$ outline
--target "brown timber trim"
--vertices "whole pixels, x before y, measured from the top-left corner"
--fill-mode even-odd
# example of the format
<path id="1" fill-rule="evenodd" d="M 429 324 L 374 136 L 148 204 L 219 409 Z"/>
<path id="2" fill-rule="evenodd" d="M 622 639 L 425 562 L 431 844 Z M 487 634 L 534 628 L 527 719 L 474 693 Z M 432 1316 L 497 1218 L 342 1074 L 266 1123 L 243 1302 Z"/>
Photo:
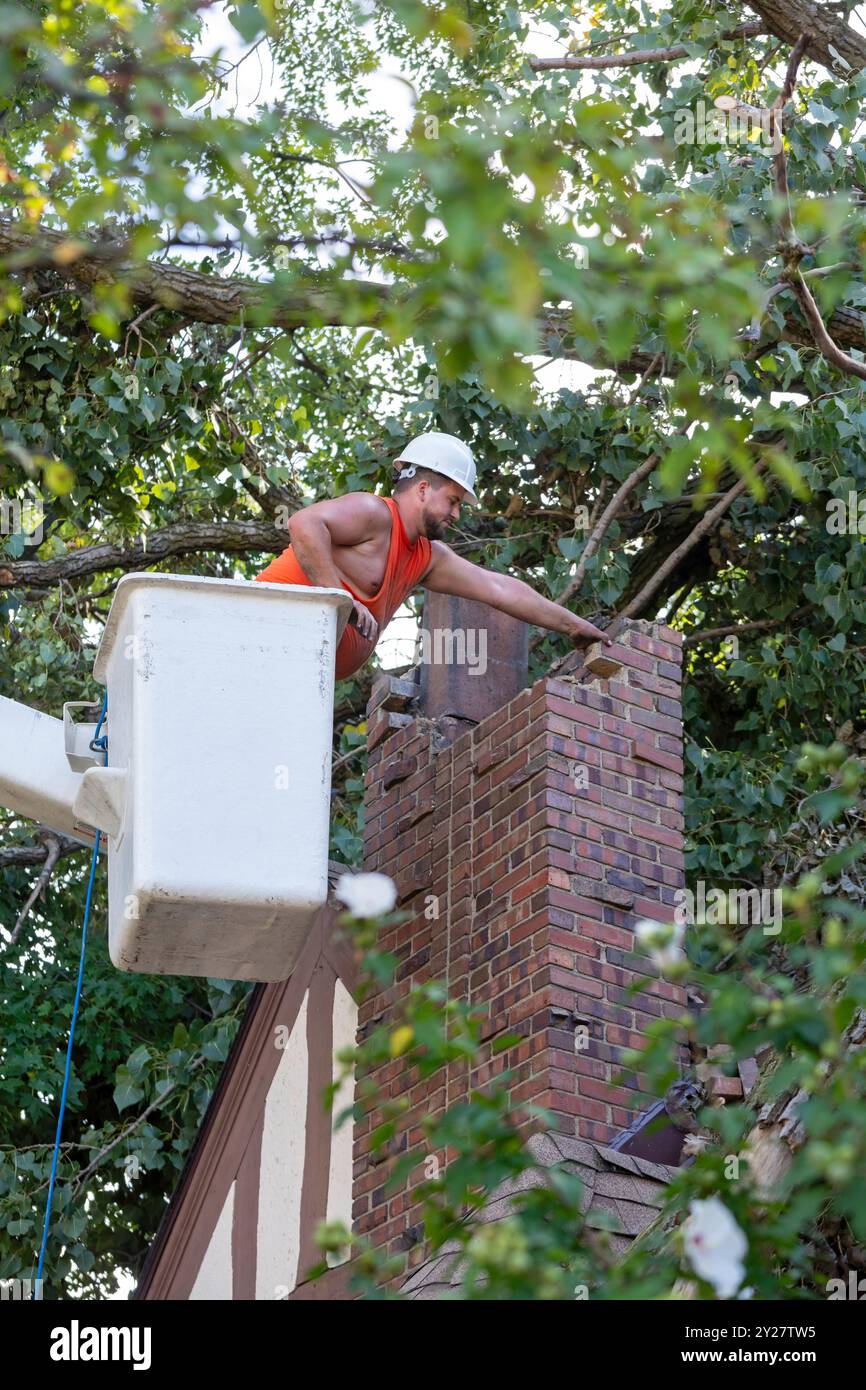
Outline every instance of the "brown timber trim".
<path id="1" fill-rule="evenodd" d="M 264 1106 L 260 1111 L 237 1173 L 232 1224 L 232 1299 L 240 1301 L 256 1300 L 257 1241 L 262 1140 L 264 1125 Z"/>
<path id="2" fill-rule="evenodd" d="M 314 1241 L 315 1226 L 326 1217 L 331 1153 L 332 1111 L 323 1109 L 322 1090 L 332 1081 L 333 1061 L 333 1016 L 336 975 L 329 962 L 323 958 L 317 963 L 310 986 L 307 1015 L 308 1075 L 304 1167 L 301 1197 L 297 1281 L 302 1280 L 309 1269 L 321 1261 L 322 1253 Z"/>

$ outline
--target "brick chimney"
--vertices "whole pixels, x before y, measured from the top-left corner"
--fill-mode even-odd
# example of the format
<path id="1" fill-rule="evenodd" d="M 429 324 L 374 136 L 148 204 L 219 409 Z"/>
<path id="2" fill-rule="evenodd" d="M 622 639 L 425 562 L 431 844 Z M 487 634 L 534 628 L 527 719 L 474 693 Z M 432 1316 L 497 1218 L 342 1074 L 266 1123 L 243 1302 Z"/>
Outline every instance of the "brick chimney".
<path id="1" fill-rule="evenodd" d="M 381 945 L 400 959 L 395 984 L 366 998 L 358 1018 L 361 1034 L 416 985 L 435 978 L 446 982 L 451 996 L 488 1009 L 484 1041 L 507 1030 L 523 1040 L 496 1059 L 462 1060 L 425 1082 L 400 1058 L 377 1073 L 393 1096 L 409 1094 L 404 1142 L 418 1153 L 418 1166 L 397 1195 L 383 1191 L 388 1163 L 369 1161 L 370 1134 L 382 1118 L 371 1110 L 356 1125 L 353 1157 L 355 1230 L 392 1254 L 412 1247 L 422 1212 L 412 1193 L 429 1155 L 419 1118 L 461 1101 L 506 1066 L 514 1072 L 513 1102 L 546 1105 L 562 1134 L 608 1146 L 631 1125 L 640 1109 L 660 1098 L 644 1091 L 637 1073 L 613 1085 L 623 1048 L 641 1048 L 649 1021 L 684 1011 L 684 989 L 656 976 L 638 995 L 627 992 L 635 976 L 654 973 L 645 955 L 634 951 L 634 923 L 644 917 L 671 921 L 676 890 L 684 886 L 680 635 L 662 625 L 626 621 L 600 663 L 575 651 L 557 671 L 526 688 L 527 626 L 484 606 L 428 594 L 421 664 L 410 677 L 378 677 L 368 707 L 368 767 L 365 783 L 364 869 L 388 873 L 398 885 L 398 906 L 413 916 L 383 935 Z M 477 633 L 461 650 L 434 639 L 442 629 Z M 472 671 L 469 658 L 480 654 L 479 628 L 484 627 L 490 674 Z"/>

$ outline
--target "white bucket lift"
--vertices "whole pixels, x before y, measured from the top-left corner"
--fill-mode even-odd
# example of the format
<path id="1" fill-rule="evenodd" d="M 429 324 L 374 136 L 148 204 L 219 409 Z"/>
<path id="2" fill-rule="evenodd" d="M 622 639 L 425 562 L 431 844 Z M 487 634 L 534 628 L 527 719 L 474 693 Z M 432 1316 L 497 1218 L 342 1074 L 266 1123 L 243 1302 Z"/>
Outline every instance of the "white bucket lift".
<path id="1" fill-rule="evenodd" d="M 108 689 L 108 766 L 88 745 L 96 724 L 74 724 L 67 705 L 63 724 L 13 701 L 0 700 L 0 802 L 86 841 L 97 827 L 108 837 L 109 953 L 117 968 L 147 973 L 272 981 L 289 977 L 327 888 L 335 651 L 353 604 L 347 590 L 149 573 L 128 575 L 119 581 L 94 664 L 94 676 Z"/>

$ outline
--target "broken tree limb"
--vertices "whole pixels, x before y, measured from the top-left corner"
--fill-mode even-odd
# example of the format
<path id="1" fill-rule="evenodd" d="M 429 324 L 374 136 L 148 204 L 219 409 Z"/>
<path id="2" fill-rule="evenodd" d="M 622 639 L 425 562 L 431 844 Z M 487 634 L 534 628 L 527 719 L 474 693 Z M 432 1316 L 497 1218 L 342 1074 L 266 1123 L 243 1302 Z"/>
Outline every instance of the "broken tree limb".
<path id="1" fill-rule="evenodd" d="M 826 327 L 816 302 L 798 267 L 793 266 L 785 273 L 801 306 L 815 344 L 827 360 L 847 374 L 866 380 L 866 363 L 861 362 L 845 353 L 831 337 Z"/>
<path id="2" fill-rule="evenodd" d="M 622 618 L 635 617 L 640 613 L 664 581 L 677 567 L 681 561 L 715 525 L 747 487 L 749 479 L 743 477 L 733 486 L 714 507 L 709 510 L 690 534 L 668 557 L 639 592 L 618 615 Z M 755 465 L 754 473 L 760 473 L 766 465 L 762 459 Z"/>
<path id="3" fill-rule="evenodd" d="M 47 887 L 54 869 L 63 852 L 63 843 L 66 838 L 48 829 L 41 829 L 39 835 L 45 845 L 46 851 L 42 869 L 24 905 L 18 914 L 7 947 L 11 948 L 16 945 L 25 921 L 34 903 Z"/>
<path id="4" fill-rule="evenodd" d="M 321 326 L 377 326 L 387 307 L 399 300 L 400 288 L 371 281 L 344 282 L 353 288 L 351 305 L 339 281 L 329 285 L 303 284 L 284 288 L 274 283 L 263 284 L 206 274 L 191 268 L 148 262 L 130 267 L 130 302 L 136 316 L 160 308 L 169 308 L 178 315 L 178 324 L 199 323 L 233 326 L 241 323 L 292 329 L 315 324 Z M 595 345 L 566 346 L 564 341 L 571 331 L 571 312 L 551 307 L 542 311 L 537 322 L 538 353 L 568 360 L 581 360 L 600 370 L 614 370 L 618 375 L 675 376 L 680 366 L 654 351 L 635 350 L 628 358 L 612 360 Z M 39 257 L 61 277 L 87 292 L 97 281 L 125 276 L 124 262 L 111 261 L 110 256 L 85 254 L 63 265 L 55 259 L 58 248 L 69 244 L 71 238 L 42 227 L 36 235 L 25 231 L 15 220 L 0 217 L 0 255 L 22 250 Z M 829 321 L 829 329 L 836 343 L 866 351 L 866 331 L 860 309 L 842 307 L 835 310 Z M 785 326 L 779 337 L 797 346 L 815 343 L 794 309 L 785 315 Z"/>

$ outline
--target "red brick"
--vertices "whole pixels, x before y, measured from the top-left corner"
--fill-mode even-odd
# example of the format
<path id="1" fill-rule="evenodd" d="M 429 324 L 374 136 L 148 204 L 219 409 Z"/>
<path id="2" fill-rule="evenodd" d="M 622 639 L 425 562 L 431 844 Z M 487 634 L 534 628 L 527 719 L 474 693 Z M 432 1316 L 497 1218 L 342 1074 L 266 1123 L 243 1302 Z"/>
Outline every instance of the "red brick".
<path id="1" fill-rule="evenodd" d="M 656 747 L 651 743 L 636 739 L 632 743 L 632 755 L 635 760 L 640 760 L 654 764 L 673 772 L 682 772 L 684 768 L 682 757 Z"/>

